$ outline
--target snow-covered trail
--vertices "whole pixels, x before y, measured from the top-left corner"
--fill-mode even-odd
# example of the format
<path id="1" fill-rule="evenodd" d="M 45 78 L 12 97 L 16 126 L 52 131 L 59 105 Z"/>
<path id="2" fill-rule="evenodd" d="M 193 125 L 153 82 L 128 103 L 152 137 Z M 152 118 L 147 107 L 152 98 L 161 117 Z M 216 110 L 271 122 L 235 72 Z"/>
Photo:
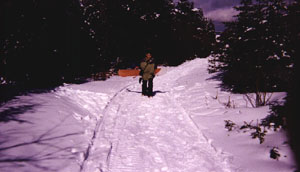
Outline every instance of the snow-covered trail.
<path id="1" fill-rule="evenodd" d="M 90 131 L 92 132 L 89 144 L 80 163 L 80 171 L 87 172 L 159 172 L 213 172 L 234 171 L 229 161 L 228 157 L 219 152 L 203 134 L 199 128 L 192 120 L 190 116 L 176 99 L 179 93 L 184 87 L 177 85 L 176 81 L 193 69 L 186 70 L 182 73 L 178 73 L 178 69 L 172 71 L 172 68 L 160 76 L 156 77 L 154 81 L 154 90 L 156 94 L 153 98 L 142 97 L 140 92 L 141 86 L 135 81 L 130 81 L 109 97 L 100 94 L 101 99 L 92 101 L 95 106 L 100 106 L 99 111 L 94 110 L 90 113 L 96 118 L 90 121 Z M 90 107 L 91 101 L 84 103 L 81 101 L 89 99 L 79 99 L 79 91 L 73 90 L 63 90 L 69 93 L 65 95 L 72 98 L 73 102 L 74 101 L 90 110 L 96 107 Z M 202 67 L 205 72 L 208 64 L 203 61 L 197 65 L 197 70 Z M 105 107 L 103 102 L 106 102 Z M 82 118 L 77 119 L 82 121 Z"/>
<path id="2" fill-rule="evenodd" d="M 138 172 L 142 171 L 149 172 L 155 171 L 190 172 L 195 172 L 230 171 L 225 159 L 220 156 L 191 121 L 186 114 L 171 98 L 170 93 L 160 94 L 150 100 L 137 94 L 127 93 L 125 92 L 115 99 L 114 103 L 108 107 L 102 126 L 97 136 L 92 156 L 88 158 L 88 162 L 83 171 L 93 171 L 98 168 L 104 171 L 119 172 Z M 98 159 L 100 154 L 104 154 L 103 159 Z M 103 146 L 109 149 L 103 150 Z M 96 148 L 100 147 L 99 152 Z M 128 97 L 132 98 L 128 101 Z"/>
<path id="3" fill-rule="evenodd" d="M 267 106 L 259 108 L 251 108 L 242 95 L 221 91 L 218 81 L 210 79 L 214 75 L 207 73 L 208 59 L 195 59 L 176 67 L 163 67 L 154 80 L 154 89 L 155 95 L 152 99 L 141 95 L 141 86 L 138 82 L 138 78 L 114 76 L 105 81 L 95 81 L 77 85 L 75 84 L 61 86 L 47 93 L 31 94 L 20 96 L 0 106 L 0 172 L 7 172 L 15 171 L 22 172 L 162 172 L 270 172 L 277 171 L 286 172 L 295 171 L 295 165 L 284 131 L 277 133 L 271 131 L 263 144 L 259 144 L 257 140 L 251 139 L 250 134 L 236 131 L 228 132 L 224 127 L 224 120 L 231 120 L 240 125 L 244 122 L 253 120 L 257 121 L 265 117 L 269 111 Z M 269 158 L 270 147 L 279 147 L 281 157 L 278 161 Z M 284 94 L 278 93 L 271 98 L 276 101 L 282 99 Z"/>

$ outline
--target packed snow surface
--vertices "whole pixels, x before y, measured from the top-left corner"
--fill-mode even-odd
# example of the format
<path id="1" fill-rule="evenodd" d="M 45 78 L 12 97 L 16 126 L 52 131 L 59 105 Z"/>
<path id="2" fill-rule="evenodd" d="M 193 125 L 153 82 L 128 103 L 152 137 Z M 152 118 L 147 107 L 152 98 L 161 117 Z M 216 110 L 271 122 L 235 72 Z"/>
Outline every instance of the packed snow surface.
<path id="1" fill-rule="evenodd" d="M 269 107 L 253 108 L 243 95 L 235 95 L 222 91 L 219 87 L 219 81 L 211 79 L 213 75 L 207 73 L 208 59 L 197 59 L 187 62 L 177 67 L 162 67 L 161 72 L 154 78 L 154 87 L 155 97 L 149 98 L 141 95 L 141 86 L 138 82 L 138 77 L 124 77 L 114 76 L 105 81 L 97 81 L 76 85 L 64 85 L 48 93 L 33 94 L 21 96 L 8 102 L 0 107 L 0 172 L 24 171 L 37 172 L 45 171 L 68 172 L 208 172 L 291 172 L 296 169 L 293 159 L 284 131 L 274 132 L 269 132 L 264 143 L 260 145 L 257 139 L 251 139 L 250 134 L 237 131 L 228 132 L 225 128 L 224 120 L 230 120 L 240 125 L 245 121 L 257 121 L 268 115 Z M 269 152 L 272 147 L 278 147 L 281 156 L 278 160 L 270 159 Z M 285 93 L 277 93 L 272 95 L 272 101 L 281 101 Z"/>

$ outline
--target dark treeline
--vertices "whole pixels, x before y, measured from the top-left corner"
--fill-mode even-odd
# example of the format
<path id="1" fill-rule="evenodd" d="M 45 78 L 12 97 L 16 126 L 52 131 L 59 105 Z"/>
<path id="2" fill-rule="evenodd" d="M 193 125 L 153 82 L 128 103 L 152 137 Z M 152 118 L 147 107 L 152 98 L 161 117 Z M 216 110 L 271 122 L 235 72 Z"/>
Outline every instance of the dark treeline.
<path id="1" fill-rule="evenodd" d="M 42 86 L 60 82 L 63 80 L 72 80 L 74 77 L 87 74 L 90 71 L 89 66 L 95 62 L 96 56 L 96 46 L 94 41 L 90 38 L 85 30 L 81 29 L 82 25 L 82 18 L 79 5 L 71 0 L 66 0 L 62 1 L 58 0 L 39 1 L 27 0 L 5 0 L 1 2 L 1 26 L 0 35 L 1 39 L 0 46 L 0 62 L 1 76 L 2 80 L 6 80 L 6 82 L 28 84 L 34 86 Z"/>
<path id="2" fill-rule="evenodd" d="M 298 102 L 300 84 L 299 77 L 299 72 L 300 46 L 300 1 L 296 0 L 293 5 L 289 6 L 289 14 L 287 19 L 290 36 L 289 38 L 290 42 L 289 47 L 290 45 L 291 55 L 294 60 L 291 78 L 287 92 L 288 93 L 285 104 L 282 111 L 280 111 L 280 116 L 287 116 L 288 129 L 292 147 L 296 155 L 296 159 L 298 164 L 298 170 L 300 170 L 300 140 L 299 136 L 298 131 L 300 131 L 299 118 L 297 115 L 299 115 L 299 106 L 298 108 L 299 100 Z"/>
<path id="3" fill-rule="evenodd" d="M 299 83 L 299 78 L 297 75 L 299 71 L 300 19 L 300 1 L 297 0 L 287 4 L 285 0 L 241 0 L 241 4 L 234 8 L 239 12 L 234 21 L 225 23 L 226 27 L 218 39 L 216 48 L 210 61 L 210 66 L 209 70 L 212 72 L 219 71 L 218 78 L 222 80 L 222 87 L 233 92 L 246 94 L 251 93 L 255 93 L 256 97 L 253 104 L 257 107 L 268 104 L 265 95 L 269 92 L 275 92 L 282 91 L 288 93 L 285 105 L 275 104 L 271 105 L 271 114 L 268 118 L 268 122 L 288 129 L 290 138 L 290 143 L 295 153 L 299 165 L 300 160 L 299 141 L 298 132 L 300 128 L 299 121 L 297 116 L 299 111 L 296 105 L 298 95 Z"/>
<path id="4" fill-rule="evenodd" d="M 188 59 L 199 57 L 205 57 L 209 55 L 215 40 L 214 24 L 205 18 L 201 9 L 194 9 L 193 3 L 186 0 L 182 0 L 175 4 L 170 0 L 154 0 L 150 1 L 146 0 L 87 0 L 83 2 L 85 21 L 89 26 L 92 31 L 95 38 L 100 46 L 100 54 L 110 61 L 114 61 L 118 60 L 125 68 L 138 62 L 144 55 L 145 51 L 149 50 L 153 53 L 155 58 L 158 63 L 172 65 L 177 65 Z"/>
<path id="5" fill-rule="evenodd" d="M 54 85 L 66 82 L 74 82 L 75 78 L 87 77 L 95 73 L 107 71 L 113 67 L 131 67 L 139 62 L 144 56 L 145 51 L 150 50 L 159 64 L 177 65 L 188 59 L 199 57 L 205 57 L 209 55 L 215 42 L 215 35 L 213 23 L 205 18 L 201 9 L 195 9 L 191 2 L 183 0 L 175 4 L 170 0 L 155 0 L 151 1 L 145 0 L 54 0 L 0 0 L 0 21 L 1 25 L 0 32 L 0 71 L 1 83 L 29 85 L 33 87 Z"/>
<path id="6" fill-rule="evenodd" d="M 195 9 L 192 3 L 187 0 L 180 0 L 177 4 L 170 0 L 0 0 L 0 87 L 1 101 L 4 92 L 2 88 L 14 85 L 19 85 L 31 88 L 55 86 L 65 82 L 74 82 L 79 78 L 89 77 L 93 74 L 119 68 L 135 67 L 144 56 L 145 52 L 150 50 L 159 64 L 178 65 L 186 60 L 198 57 L 208 57 L 213 49 L 213 55 L 210 61 L 210 71 L 219 71 L 218 77 L 223 81 L 222 88 L 238 93 L 256 93 L 255 106 L 265 105 L 264 93 L 280 91 L 288 92 L 284 106 L 276 105 L 272 106 L 273 122 L 288 128 L 292 147 L 295 151 L 298 163 L 300 161 L 299 140 L 297 132 L 300 126 L 297 119 L 298 111 L 296 104 L 298 95 L 299 81 L 297 75 L 299 71 L 300 19 L 300 1 L 296 0 L 287 5 L 284 0 L 241 0 L 240 5 L 234 8 L 239 12 L 234 21 L 225 23 L 225 29 L 216 42 L 214 26 L 211 21 L 205 18 L 201 9 Z"/>

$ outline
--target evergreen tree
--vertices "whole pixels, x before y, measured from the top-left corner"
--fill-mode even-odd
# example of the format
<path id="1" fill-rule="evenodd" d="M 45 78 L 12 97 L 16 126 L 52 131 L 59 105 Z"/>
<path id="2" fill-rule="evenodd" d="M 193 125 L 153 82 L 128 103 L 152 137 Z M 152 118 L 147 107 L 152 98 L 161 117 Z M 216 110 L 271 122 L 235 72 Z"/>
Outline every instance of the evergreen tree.
<path id="1" fill-rule="evenodd" d="M 94 50 L 92 49 L 93 43 L 86 35 L 86 34 L 81 28 L 82 24 L 79 3 L 73 0 L 62 1 L 56 0 L 37 1 L 29 0 L 20 1 L 14 0 L 5 0 L 2 4 L 3 6 L 1 12 L 1 23 L 4 23 L 0 34 L 1 38 L 0 47 L 1 67 L 1 71 L 0 75 L 8 81 L 25 84 L 34 87 L 55 85 L 65 81 L 66 77 L 70 81 L 76 77 L 88 75 L 90 66 L 94 61 Z"/>
<path id="2" fill-rule="evenodd" d="M 239 13 L 236 17 L 235 21 L 226 23 L 226 30 L 222 33 L 220 41 L 220 51 L 216 52 L 216 59 L 214 59 L 222 64 L 219 67 L 222 72 L 221 77 L 225 88 L 231 89 L 236 92 L 241 92 L 245 93 L 252 92 L 256 93 L 273 91 L 286 90 L 287 79 L 289 75 L 291 62 L 290 57 L 285 46 L 287 42 L 286 27 L 284 16 L 287 14 L 286 5 L 282 0 L 257 0 L 256 2 L 252 2 L 252 0 L 242 0 L 240 6 L 234 7 Z"/>
<path id="3" fill-rule="evenodd" d="M 5 80 L 20 83 L 25 83 L 35 86 L 39 83 L 43 85 L 74 81 L 75 78 L 86 77 L 93 73 L 109 70 L 116 61 L 121 62 L 121 68 L 136 66 L 144 55 L 145 50 L 151 50 L 158 63 L 176 65 L 194 57 L 206 57 L 210 52 L 215 41 L 214 28 L 212 22 L 204 18 L 202 10 L 194 8 L 193 3 L 183 0 L 176 4 L 171 0 L 155 0 L 151 1 L 145 0 L 68 0 L 64 1 L 54 0 L 37 1 L 33 0 L 2 0 L 0 4 L 0 20 L 4 27 L 0 27 L 0 66 L 1 84 Z"/>
<path id="4" fill-rule="evenodd" d="M 110 39 L 108 35 L 109 32 L 111 28 L 111 26 L 109 25 L 107 13 L 107 8 L 105 7 L 104 0 L 83 0 L 85 1 L 80 1 L 80 5 L 83 23 L 83 29 L 84 29 L 86 33 L 88 33 L 90 39 L 92 39 L 94 43 L 95 44 L 93 48 L 95 49 L 96 53 L 96 55 L 94 63 L 92 66 L 92 71 L 93 73 L 97 73 L 99 71 L 106 71 L 109 69 L 111 60 L 110 61 L 110 56 L 107 47 Z"/>
<path id="5" fill-rule="evenodd" d="M 174 31 L 174 38 L 176 39 L 175 43 L 175 51 L 172 56 L 175 57 L 175 64 L 181 63 L 187 59 L 191 59 L 197 57 L 201 57 L 203 58 L 208 56 L 211 52 L 212 48 L 215 43 L 215 31 L 214 26 L 211 21 L 205 18 L 201 9 L 194 8 L 194 4 L 186 0 L 180 0 L 177 5 L 175 10 Z"/>
<path id="6" fill-rule="evenodd" d="M 300 151 L 299 146 L 300 142 L 298 134 L 299 128 L 299 120 L 298 116 L 299 112 L 298 104 L 299 90 L 298 92 L 299 86 L 299 78 L 297 74 L 299 74 L 299 63 L 300 53 L 299 49 L 300 41 L 300 0 L 295 0 L 289 7 L 289 12 L 287 18 L 288 26 L 289 44 L 287 44 L 290 53 L 294 63 L 293 67 L 293 71 L 291 77 L 289 85 L 288 93 L 286 99 L 285 105 L 285 110 L 282 114 L 278 114 L 287 117 L 288 132 L 292 149 L 294 151 L 295 155 L 298 165 L 298 171 L 300 168 Z"/>
<path id="7" fill-rule="evenodd" d="M 214 29 L 212 22 L 204 18 L 201 9 L 196 10 L 191 2 L 185 0 L 181 1 L 176 5 L 170 0 L 156 0 L 152 1 L 142 0 L 101 0 L 99 1 L 92 0 L 83 2 L 83 9 L 89 8 L 89 13 L 85 14 L 92 31 L 98 41 L 97 45 L 101 50 L 102 56 L 112 62 L 118 60 L 122 63 L 120 67 L 134 67 L 144 55 L 144 51 L 151 49 L 158 63 L 166 63 L 172 65 L 177 65 L 188 59 L 196 57 L 206 57 L 210 52 L 215 40 Z M 97 13 L 97 18 L 92 16 Z"/>

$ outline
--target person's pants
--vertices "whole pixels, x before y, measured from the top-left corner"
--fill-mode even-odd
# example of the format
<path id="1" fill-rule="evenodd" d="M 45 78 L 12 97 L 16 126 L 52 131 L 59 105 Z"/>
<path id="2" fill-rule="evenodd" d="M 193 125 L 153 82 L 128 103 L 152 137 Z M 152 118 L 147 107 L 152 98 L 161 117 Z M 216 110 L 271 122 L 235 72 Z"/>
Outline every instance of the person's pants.
<path id="1" fill-rule="evenodd" d="M 153 96 L 153 78 L 148 79 L 150 80 L 143 80 L 142 87 L 142 94 L 145 95 L 149 96 Z"/>

